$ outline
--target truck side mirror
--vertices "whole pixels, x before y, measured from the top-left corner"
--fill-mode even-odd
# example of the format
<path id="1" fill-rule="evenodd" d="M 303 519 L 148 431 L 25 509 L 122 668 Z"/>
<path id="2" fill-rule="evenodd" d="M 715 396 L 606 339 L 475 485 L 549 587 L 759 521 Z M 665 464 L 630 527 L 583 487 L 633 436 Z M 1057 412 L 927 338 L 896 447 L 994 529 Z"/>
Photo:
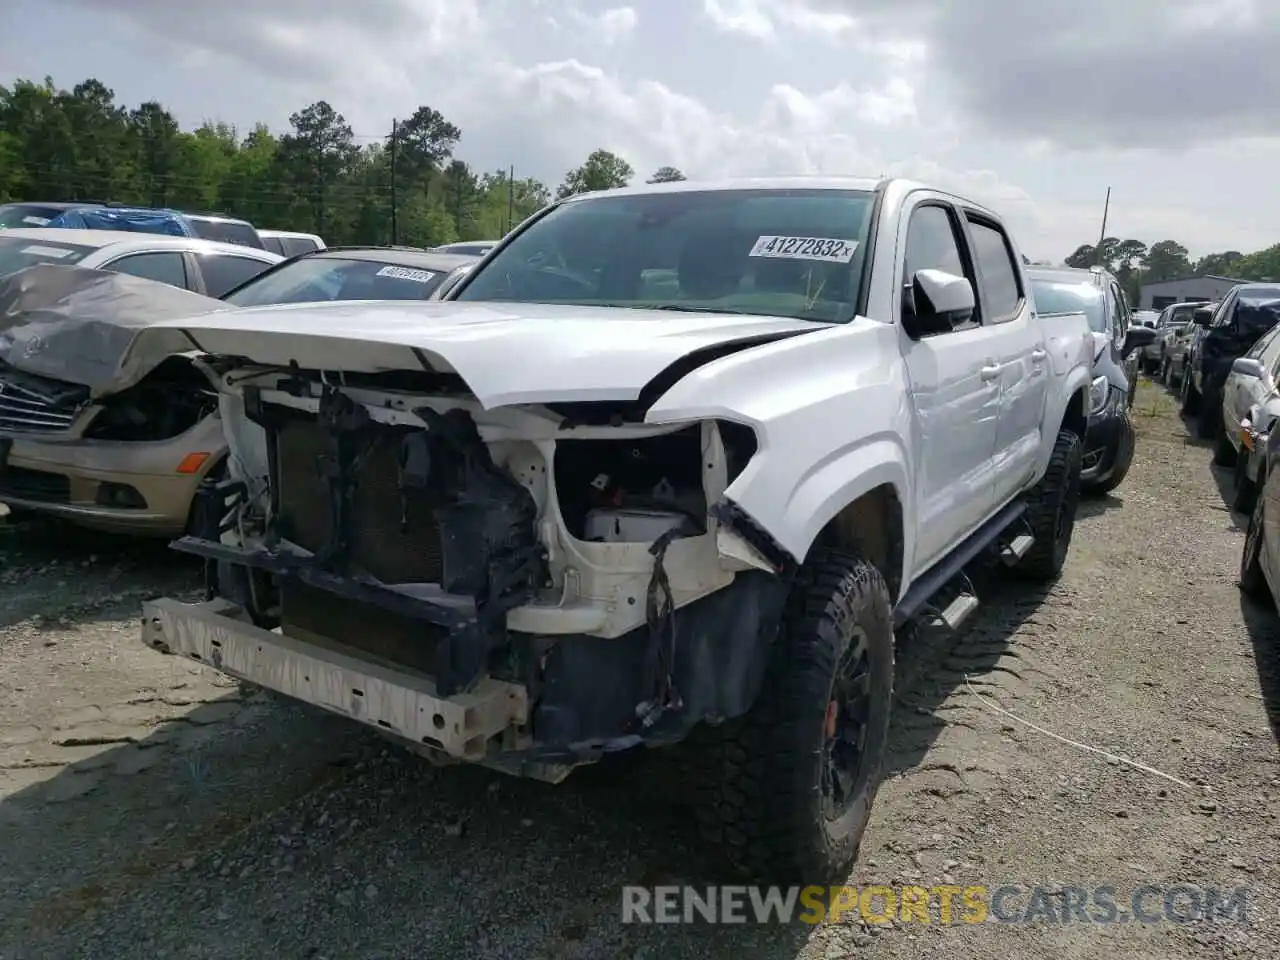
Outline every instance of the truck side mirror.
<path id="1" fill-rule="evenodd" d="M 1198 326 L 1203 327 L 1208 327 L 1212 321 L 1213 311 L 1209 308 L 1205 307 L 1201 307 L 1194 310 L 1193 315 L 1193 323 Z"/>
<path id="2" fill-rule="evenodd" d="M 905 331 L 914 339 L 934 334 L 947 332 L 971 320 L 976 307 L 976 299 L 973 287 L 966 278 L 942 270 L 923 269 L 916 272 L 907 291 L 903 320 Z"/>
<path id="3" fill-rule="evenodd" d="M 1255 358 L 1245 357 L 1239 357 L 1233 361 L 1231 369 L 1232 373 L 1249 378 L 1260 379 L 1265 375 L 1265 369 L 1260 361 Z"/>
<path id="4" fill-rule="evenodd" d="M 1126 333 L 1121 353 L 1122 357 L 1127 357 L 1135 350 L 1147 346 L 1156 339 L 1156 331 L 1150 327 L 1140 326 L 1130 326 Z"/>

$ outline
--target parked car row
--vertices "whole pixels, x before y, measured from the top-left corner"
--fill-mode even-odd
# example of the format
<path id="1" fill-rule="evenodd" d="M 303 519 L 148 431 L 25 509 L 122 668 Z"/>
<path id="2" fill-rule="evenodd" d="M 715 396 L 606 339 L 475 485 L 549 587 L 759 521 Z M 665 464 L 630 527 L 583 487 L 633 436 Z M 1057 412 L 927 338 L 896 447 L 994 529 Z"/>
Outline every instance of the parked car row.
<path id="1" fill-rule="evenodd" d="M 1280 283 L 1252 282 L 1235 285 L 1220 301 L 1179 303 L 1166 308 L 1155 326 L 1167 332 L 1152 345 L 1160 352 L 1144 356 L 1147 367 L 1167 388 L 1178 391 L 1183 415 L 1192 419 L 1197 437 L 1213 441 L 1213 465 L 1233 469 L 1231 508 L 1250 516 L 1241 553 L 1238 582 L 1244 594 L 1273 606 L 1280 606 L 1280 428 Z"/>
<path id="2" fill-rule="evenodd" d="M 295 256 L 326 248 L 324 241 L 317 235 L 290 231 L 260 230 L 246 220 L 218 214 L 189 212 L 162 208 L 143 208 L 111 203 L 79 202 L 17 202 L 0 205 L 0 230 L 28 228 L 96 230 L 128 232 L 214 240 L 269 251 L 281 256 Z"/>
<path id="3" fill-rule="evenodd" d="M 325 241 L 317 234 L 258 228 L 245 220 L 218 214 L 188 212 L 162 208 L 145 208 L 93 201 L 53 202 L 34 201 L 0 204 L 0 230 L 23 228 L 94 229 L 206 239 L 241 245 L 268 251 L 283 257 L 298 256 L 327 248 Z M 463 241 L 430 248 L 432 252 L 481 257 L 496 246 L 496 241 Z"/>

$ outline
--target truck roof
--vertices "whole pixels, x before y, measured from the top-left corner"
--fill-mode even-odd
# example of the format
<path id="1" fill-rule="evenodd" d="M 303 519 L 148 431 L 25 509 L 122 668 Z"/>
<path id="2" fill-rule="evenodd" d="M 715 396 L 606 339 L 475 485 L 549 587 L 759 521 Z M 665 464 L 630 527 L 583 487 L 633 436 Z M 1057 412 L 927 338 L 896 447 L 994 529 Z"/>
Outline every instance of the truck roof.
<path id="1" fill-rule="evenodd" d="M 882 192 L 887 202 L 896 209 L 911 192 L 926 190 L 947 196 L 1000 221 L 1004 219 L 998 213 L 963 195 L 928 183 L 897 177 L 881 178 L 822 175 L 791 175 L 787 176 L 690 180 L 630 186 L 608 190 L 584 192 L 565 199 L 565 203 L 603 197 L 641 196 L 690 192 L 748 190 L 782 191 L 800 189 L 816 190 Z"/>

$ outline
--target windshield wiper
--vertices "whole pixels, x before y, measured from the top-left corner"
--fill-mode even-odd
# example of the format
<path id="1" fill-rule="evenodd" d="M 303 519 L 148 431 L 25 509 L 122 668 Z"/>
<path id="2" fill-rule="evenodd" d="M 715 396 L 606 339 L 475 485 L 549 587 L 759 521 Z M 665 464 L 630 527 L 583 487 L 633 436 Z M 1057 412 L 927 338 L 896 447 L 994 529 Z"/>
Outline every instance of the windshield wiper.
<path id="1" fill-rule="evenodd" d="M 737 309 L 696 306 L 688 306 L 676 304 L 643 305 L 636 305 L 635 309 L 641 309 L 678 312 L 724 314 L 749 316 L 758 315 L 748 311 Z"/>

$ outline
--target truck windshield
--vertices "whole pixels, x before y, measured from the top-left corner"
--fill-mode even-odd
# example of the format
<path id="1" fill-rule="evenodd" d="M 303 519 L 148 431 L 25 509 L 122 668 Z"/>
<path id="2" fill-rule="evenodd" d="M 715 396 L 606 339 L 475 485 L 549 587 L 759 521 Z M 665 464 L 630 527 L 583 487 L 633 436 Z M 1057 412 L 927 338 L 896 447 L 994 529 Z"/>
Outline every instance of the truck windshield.
<path id="1" fill-rule="evenodd" d="M 873 194 L 863 191 L 805 188 L 683 191 L 583 198 L 569 202 L 540 217 L 474 273 L 455 297 L 459 300 L 553 303 L 787 317 L 845 323 L 855 314 Z"/>
<path id="2" fill-rule="evenodd" d="M 1042 316 L 1055 314 L 1084 313 L 1092 331 L 1102 333 L 1108 333 L 1102 292 L 1090 283 L 1066 283 L 1043 280 L 1032 280 L 1032 288 L 1037 311 Z"/>

